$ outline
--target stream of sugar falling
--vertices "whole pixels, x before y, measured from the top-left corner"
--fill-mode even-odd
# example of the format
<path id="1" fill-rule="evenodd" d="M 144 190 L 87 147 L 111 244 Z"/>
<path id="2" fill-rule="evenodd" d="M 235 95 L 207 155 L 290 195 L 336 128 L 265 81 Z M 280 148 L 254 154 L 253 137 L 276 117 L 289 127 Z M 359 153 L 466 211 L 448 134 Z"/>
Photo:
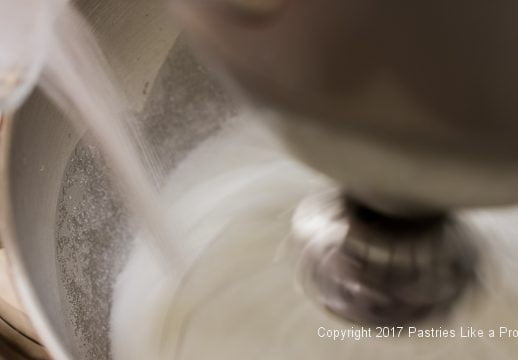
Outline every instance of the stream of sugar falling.
<path id="1" fill-rule="evenodd" d="M 181 266 L 182 258 L 175 249 L 176 243 L 168 240 L 171 234 L 164 217 L 163 205 L 150 175 L 140 160 L 139 154 L 128 130 L 132 121 L 130 108 L 125 103 L 121 94 L 117 89 L 102 54 L 88 25 L 72 7 L 66 7 L 57 20 L 46 65 L 43 70 L 41 85 L 46 94 L 68 115 L 91 131 L 98 142 L 115 176 L 115 179 L 122 188 L 129 208 L 150 236 L 145 236 L 158 261 L 163 263 L 166 270 L 171 271 Z"/>

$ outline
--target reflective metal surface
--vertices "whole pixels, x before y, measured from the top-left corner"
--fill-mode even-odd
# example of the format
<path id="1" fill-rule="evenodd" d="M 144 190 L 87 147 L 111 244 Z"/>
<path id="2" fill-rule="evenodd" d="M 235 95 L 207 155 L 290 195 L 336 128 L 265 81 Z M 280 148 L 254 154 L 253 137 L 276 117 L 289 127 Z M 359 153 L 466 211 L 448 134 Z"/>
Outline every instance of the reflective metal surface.
<path id="1" fill-rule="evenodd" d="M 251 95 L 261 107 L 275 106 L 277 118 L 270 123 L 297 157 L 347 186 L 353 194 L 378 210 L 401 214 L 427 213 L 452 207 L 494 205 L 518 201 L 518 184 L 516 103 L 518 51 L 514 40 L 517 4 L 506 2 L 471 1 L 469 13 L 462 2 L 417 2 L 405 1 L 394 7 L 375 1 L 326 1 L 326 6 L 312 0 L 258 3 L 258 7 L 241 1 L 225 2 L 194 0 L 181 9 L 191 37 L 216 64 L 224 65 L 233 85 Z M 127 216 L 95 144 L 52 106 L 37 90 L 15 116 L 7 120 L 0 139 L 0 229 L 22 300 L 45 345 L 55 359 L 110 359 L 108 335 L 111 287 L 128 251 Z M 219 125 L 236 112 L 233 106 L 207 69 L 193 59 L 184 40 L 177 40 L 178 30 L 162 0 L 79 0 L 78 5 L 91 22 L 139 118 L 146 137 L 156 154 L 157 182 L 197 143 L 217 131 Z"/>
<path id="2" fill-rule="evenodd" d="M 110 359 L 108 334 L 112 284 L 124 260 L 132 239 L 128 239 L 127 217 L 115 187 L 106 172 L 105 164 L 98 150 L 87 134 L 76 128 L 37 90 L 13 118 L 7 118 L 1 135 L 1 222 L 2 240 L 8 251 L 15 280 L 24 304 L 45 345 L 55 359 Z M 198 142 L 218 130 L 220 124 L 235 113 L 234 108 L 218 84 L 213 81 L 208 71 L 194 60 L 184 39 L 177 42 L 178 31 L 161 1 L 138 0 L 116 1 L 78 1 L 79 6 L 96 29 L 102 46 L 138 116 L 147 142 L 151 145 L 160 168 L 157 174 L 158 181 Z"/>
<path id="3" fill-rule="evenodd" d="M 203 53 L 227 75 L 229 83 L 243 91 L 260 107 L 274 107 L 280 117 L 271 124 L 296 156 L 316 169 L 347 185 L 348 189 L 377 208 L 388 212 L 412 214 L 418 211 L 515 203 L 518 199 L 518 166 L 516 162 L 518 147 L 515 137 L 518 126 L 518 107 L 515 99 L 518 88 L 517 3 L 504 0 L 489 2 L 481 0 L 467 2 L 446 0 L 422 2 L 408 0 L 393 2 L 355 0 L 293 1 L 251 1 L 268 5 L 268 13 L 256 8 L 253 17 L 251 7 L 243 5 L 246 1 L 177 0 L 177 8 L 191 37 Z"/>
<path id="4" fill-rule="evenodd" d="M 390 217 L 370 209 L 360 202 L 339 192 L 328 192 L 314 195 L 303 201 L 296 211 L 292 221 L 293 241 L 299 249 L 301 258 L 299 266 L 302 282 L 309 296 L 326 309 L 340 317 L 363 325 L 408 326 L 446 315 L 466 292 L 476 288 L 476 275 L 478 251 L 475 241 L 476 237 L 464 223 L 448 214 L 437 214 L 407 218 Z"/>

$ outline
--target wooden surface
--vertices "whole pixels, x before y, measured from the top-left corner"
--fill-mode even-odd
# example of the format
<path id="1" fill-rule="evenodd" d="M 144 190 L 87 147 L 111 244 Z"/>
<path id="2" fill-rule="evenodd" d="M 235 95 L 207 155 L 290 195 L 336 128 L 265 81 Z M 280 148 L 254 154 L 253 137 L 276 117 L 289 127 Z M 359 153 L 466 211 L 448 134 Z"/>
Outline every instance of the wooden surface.
<path id="1" fill-rule="evenodd" d="M 29 319 L 25 313 L 17 297 L 9 275 L 9 269 L 5 250 L 0 249 L 0 336 L 4 341 L 9 343 L 21 353 L 25 354 L 30 359 L 49 359 L 36 333 L 33 329 Z M 8 351 L 0 347 L 0 351 Z"/>

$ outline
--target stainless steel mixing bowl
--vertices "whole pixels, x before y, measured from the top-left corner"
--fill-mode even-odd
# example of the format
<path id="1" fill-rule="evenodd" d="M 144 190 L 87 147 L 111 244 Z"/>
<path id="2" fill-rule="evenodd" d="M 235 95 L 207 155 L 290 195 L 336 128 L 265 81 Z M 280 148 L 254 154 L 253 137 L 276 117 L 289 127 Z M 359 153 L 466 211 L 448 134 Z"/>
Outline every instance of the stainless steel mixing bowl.
<path id="1" fill-rule="evenodd" d="M 14 276 L 23 302 L 44 343 L 55 359 L 110 359 L 110 348 L 108 335 L 112 284 L 124 261 L 131 239 L 128 235 L 128 217 L 116 188 L 107 173 L 106 165 L 95 145 L 84 131 L 78 129 L 37 90 L 14 117 L 6 121 L 1 136 L 1 237 L 9 254 Z M 218 125 L 234 113 L 233 106 L 205 68 L 197 63 L 172 20 L 161 0 L 78 1 L 78 6 L 92 24 L 108 57 L 141 122 L 142 129 L 149 146 L 153 149 L 162 174 L 167 173 L 199 141 L 218 130 Z"/>
<path id="2" fill-rule="evenodd" d="M 44 343 L 56 359 L 110 359 L 109 318 L 112 285 L 125 260 L 131 241 L 131 223 L 101 155 L 85 131 L 75 127 L 37 90 L 14 117 L 7 120 L 0 138 L 0 172 L 1 235 L 8 252 L 21 297 Z M 353 101 L 351 116 L 367 113 L 372 121 L 365 124 L 371 131 L 381 124 L 390 127 L 385 118 L 387 111 L 397 120 L 403 138 L 387 136 L 393 141 L 385 143 L 369 136 L 364 138 L 353 131 L 344 134 L 350 119 L 341 112 L 350 103 L 333 104 L 325 110 L 337 110 L 344 132 L 336 132 L 334 127 L 302 127 L 294 122 L 280 121 L 276 129 L 301 159 L 350 186 L 360 184 L 358 194 L 384 210 L 407 213 L 407 207 L 391 201 L 411 194 L 409 210 L 415 213 L 414 200 L 427 211 L 461 206 L 498 205 L 514 202 L 518 199 L 515 131 L 517 122 L 503 110 L 503 127 L 495 126 L 497 131 L 486 133 L 487 125 L 495 124 L 491 115 L 474 131 L 470 115 L 461 125 L 413 112 L 414 102 L 400 99 L 392 86 L 367 88 L 361 101 Z M 198 142 L 216 132 L 223 121 L 236 114 L 235 107 L 207 69 L 197 62 L 168 12 L 166 0 L 78 0 L 77 4 L 91 23 L 137 114 L 147 145 L 153 149 L 158 183 Z M 457 2 L 457 11 L 447 16 L 452 31 L 444 30 L 440 38 L 426 36 L 415 44 L 441 45 L 433 54 L 450 59 L 451 33 L 460 41 L 469 38 L 477 55 L 496 46 L 491 62 L 486 64 L 484 55 L 478 58 L 483 63 L 458 73 L 469 79 L 481 69 L 487 70 L 479 86 L 485 89 L 486 81 L 498 90 L 489 87 L 482 94 L 496 103 L 504 102 L 509 114 L 516 114 L 516 85 L 513 59 L 518 58 L 514 39 L 515 19 L 502 3 L 493 9 L 497 15 L 510 13 L 503 23 L 498 16 L 491 17 L 485 28 L 494 30 L 479 47 L 474 34 L 466 34 L 456 21 L 467 16 L 462 2 Z M 274 79 L 276 74 L 309 76 L 309 85 L 315 79 L 306 67 L 291 67 L 301 59 L 311 68 L 324 71 L 325 79 L 339 80 L 332 68 L 319 63 L 336 58 L 321 54 L 320 46 L 326 42 L 314 42 L 318 49 L 313 51 L 299 31 L 281 32 L 289 36 L 276 46 L 280 52 L 269 51 L 275 32 L 236 31 L 236 25 L 214 17 L 205 10 L 205 17 L 187 17 L 193 39 L 216 38 L 241 50 L 244 42 L 252 50 L 269 56 L 251 56 L 249 59 L 265 61 L 263 65 L 284 65 L 281 70 L 267 73 Z M 440 69 L 427 75 L 434 79 L 435 89 L 450 103 L 469 107 L 468 115 L 479 110 L 470 107 L 478 98 L 457 101 L 456 93 L 469 94 L 479 88 L 456 78 L 462 89 L 444 93 L 443 87 L 452 80 Z M 371 21 L 381 27 L 377 33 L 385 35 L 384 24 L 400 24 L 390 16 L 399 16 L 412 21 L 408 28 L 413 29 L 420 18 L 394 8 L 395 14 L 382 12 L 385 22 Z M 404 58 L 411 54 L 428 59 L 427 52 L 418 52 L 413 46 L 385 47 Z M 444 65 L 453 73 L 472 61 L 465 61 L 460 46 L 459 61 Z M 477 14 L 486 14 L 479 0 L 477 10 L 467 18 L 479 34 Z M 451 144 L 441 158 L 436 155 L 447 135 Z M 434 18 L 422 25 L 425 36 L 436 24 Z M 299 45 L 303 55 L 309 52 L 311 57 L 302 56 L 284 43 Z M 250 73 L 237 71 L 234 66 L 235 77 L 245 81 Z M 437 134 L 437 142 L 420 144 L 432 133 Z M 409 40 L 396 27 L 393 39 Z M 396 64 L 404 68 L 406 63 L 422 64 L 409 58 Z M 248 38 L 250 34 L 258 35 L 262 48 Z M 322 124 L 322 117 L 312 116 L 313 124 Z M 232 65 L 224 55 L 219 65 Z M 298 25 L 306 31 L 314 31 L 303 22 Z M 255 88 L 263 93 L 278 87 Z M 430 17 L 422 8 L 421 19 Z M 252 85 L 261 85 L 259 79 L 252 79 Z M 293 44 L 290 35 L 302 41 Z M 314 89 L 303 82 L 298 87 Z M 441 132 L 430 131 L 439 124 Z M 467 149 L 456 144 L 460 138 Z M 304 4 L 320 7 L 308 0 Z M 344 70 L 356 70 L 354 64 Z M 296 100 L 305 104 L 307 97 Z M 500 144 L 503 133 L 507 140 Z M 231 54 L 243 55 L 242 50 Z M 444 10 L 450 2 L 444 1 Z M 348 32 L 336 34 L 349 36 Z"/>

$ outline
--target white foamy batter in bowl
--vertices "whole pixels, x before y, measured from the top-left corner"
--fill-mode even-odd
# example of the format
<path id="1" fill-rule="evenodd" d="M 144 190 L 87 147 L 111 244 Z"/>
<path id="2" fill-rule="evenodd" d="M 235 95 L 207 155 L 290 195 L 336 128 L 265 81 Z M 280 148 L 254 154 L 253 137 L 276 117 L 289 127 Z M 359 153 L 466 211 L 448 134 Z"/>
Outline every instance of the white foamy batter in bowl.
<path id="1" fill-rule="evenodd" d="M 168 219 L 176 237 L 170 240 L 179 243 L 185 265 L 180 273 L 164 274 L 143 240 L 138 238 L 129 260 L 116 285 L 111 317 L 112 351 L 115 360 L 151 359 L 166 360 L 317 359 L 321 358 L 336 359 L 437 359 L 448 358 L 471 359 L 511 359 L 518 351 L 518 339 L 507 333 L 502 335 L 500 327 L 518 330 L 518 295 L 515 278 L 518 268 L 515 256 L 518 252 L 518 211 L 512 208 L 486 212 L 470 212 L 460 216 L 479 235 L 483 248 L 478 291 L 467 294 L 448 319 L 422 326 L 423 332 L 410 333 L 406 327 L 396 336 L 377 338 L 379 331 L 373 328 L 369 336 L 354 338 L 361 326 L 338 319 L 313 303 L 300 288 L 286 241 L 290 234 L 290 221 L 293 211 L 301 200 L 315 192 L 334 187 L 331 183 L 290 157 L 264 132 L 242 119 L 236 119 L 218 136 L 203 143 L 174 171 L 164 192 L 170 204 Z M 482 337 L 463 337 L 472 334 L 470 327 L 485 332 Z M 490 329 L 495 331 L 494 337 L 490 337 Z"/>

